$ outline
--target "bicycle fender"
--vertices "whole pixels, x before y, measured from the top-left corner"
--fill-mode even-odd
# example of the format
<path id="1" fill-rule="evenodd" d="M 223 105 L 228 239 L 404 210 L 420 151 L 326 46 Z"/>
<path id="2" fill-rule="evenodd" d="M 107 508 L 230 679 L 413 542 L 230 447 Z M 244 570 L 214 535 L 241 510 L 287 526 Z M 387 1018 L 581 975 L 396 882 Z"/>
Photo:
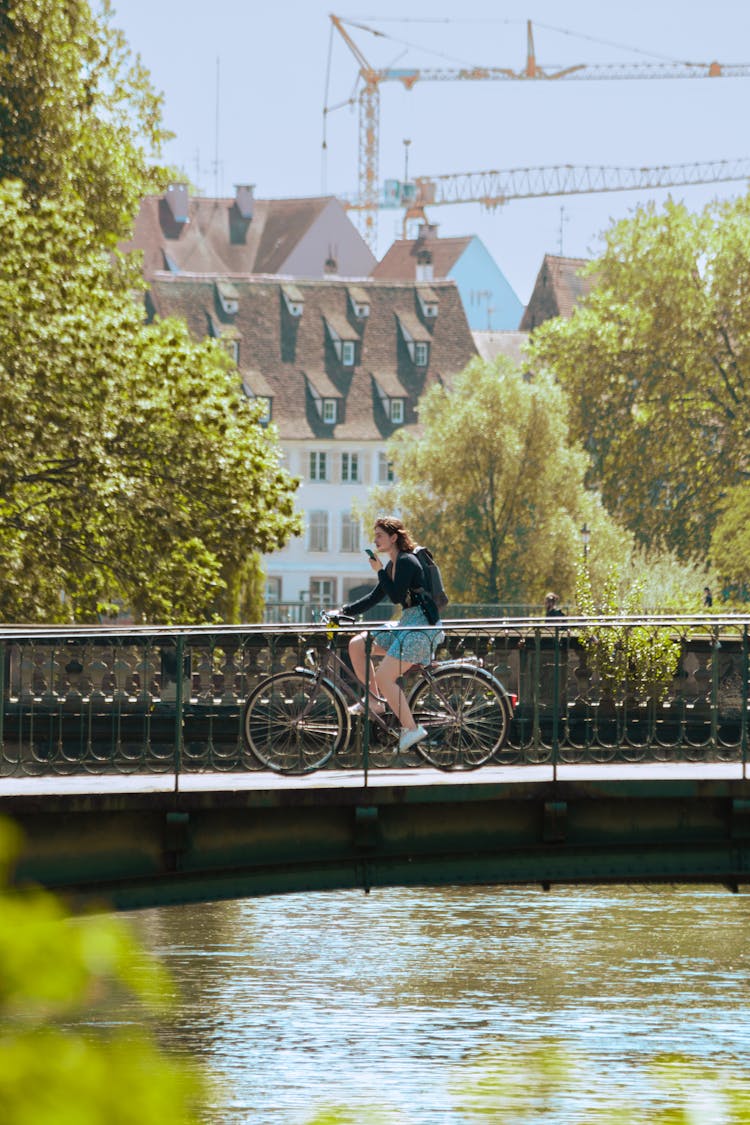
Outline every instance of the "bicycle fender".
<path id="1" fill-rule="evenodd" d="M 444 670 L 457 671 L 462 672 L 469 676 L 484 680 L 493 684 L 502 692 L 504 696 L 509 697 L 511 694 L 502 682 L 487 669 L 480 665 L 474 662 L 458 660 L 450 660 L 448 661 L 440 661 L 439 668 L 434 670 L 433 674 L 438 675 Z"/>

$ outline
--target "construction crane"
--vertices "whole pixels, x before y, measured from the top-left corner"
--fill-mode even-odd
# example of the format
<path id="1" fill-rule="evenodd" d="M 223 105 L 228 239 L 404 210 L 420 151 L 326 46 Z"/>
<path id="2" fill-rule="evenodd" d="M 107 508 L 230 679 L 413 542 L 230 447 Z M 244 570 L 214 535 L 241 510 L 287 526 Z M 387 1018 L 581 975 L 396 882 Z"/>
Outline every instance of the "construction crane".
<path id="1" fill-rule="evenodd" d="M 512 200 L 605 192 L 612 192 L 735 181 L 750 181 L 750 158 L 642 167 L 556 165 L 416 177 L 410 181 L 386 180 L 375 204 L 378 209 L 405 209 L 404 231 L 409 220 L 425 219 L 424 207 L 478 202 L 487 208 L 494 209 Z M 355 195 L 341 199 L 349 210 L 362 212 L 370 206 Z"/>
<path id="2" fill-rule="evenodd" d="M 359 109 L 358 208 L 361 214 L 361 230 L 368 243 L 374 250 L 377 236 L 376 219 L 379 204 L 378 180 L 380 109 L 380 85 L 385 82 L 400 82 L 408 90 L 418 82 L 433 81 L 534 81 L 652 79 L 750 77 L 750 64 L 662 62 L 608 64 L 578 64 L 554 70 L 541 67 L 536 60 L 532 22 L 527 20 L 527 50 L 525 66 L 520 70 L 502 67 L 427 68 L 374 68 L 368 61 L 349 33 L 347 27 L 368 32 L 382 38 L 384 34 L 371 27 L 330 14 L 331 23 L 354 56 L 359 66 L 358 78 L 362 84 L 358 97 Z M 324 123 L 327 115 L 334 108 L 326 105 L 324 109 Z M 496 175 L 479 173 L 470 175 Z M 326 145 L 324 125 L 324 150 Z M 622 190 L 617 188 L 600 190 Z"/>

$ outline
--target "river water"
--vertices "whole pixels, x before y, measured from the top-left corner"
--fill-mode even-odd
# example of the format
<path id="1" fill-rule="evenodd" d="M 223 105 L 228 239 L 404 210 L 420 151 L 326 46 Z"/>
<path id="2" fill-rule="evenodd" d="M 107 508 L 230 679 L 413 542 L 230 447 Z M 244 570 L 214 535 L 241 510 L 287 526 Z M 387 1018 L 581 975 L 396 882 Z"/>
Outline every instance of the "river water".
<path id="1" fill-rule="evenodd" d="M 302 1125 L 334 1106 L 349 1111 L 327 1121 L 423 1125 L 472 1125 L 477 1122 L 542 1122 L 552 1125 L 612 1121 L 612 1107 L 626 1107 L 621 1122 L 651 1122 L 670 1106 L 691 1102 L 699 1120 L 715 1125 L 742 1120 L 724 1113 L 720 1088 L 744 1072 L 750 1047 L 747 1007 L 750 960 L 750 897 L 710 887 L 616 888 L 497 888 L 479 887 L 318 893 L 142 911 L 132 915 L 140 937 L 170 971 L 180 995 L 174 1013 L 159 1031 L 162 1041 L 180 1054 L 198 1059 L 215 1079 L 207 1120 L 214 1125 Z M 667 1054 L 681 1055 L 685 1063 L 664 1082 L 652 1073 L 655 1060 Z M 708 1065 L 722 1070 L 719 1086 L 699 1079 Z"/>

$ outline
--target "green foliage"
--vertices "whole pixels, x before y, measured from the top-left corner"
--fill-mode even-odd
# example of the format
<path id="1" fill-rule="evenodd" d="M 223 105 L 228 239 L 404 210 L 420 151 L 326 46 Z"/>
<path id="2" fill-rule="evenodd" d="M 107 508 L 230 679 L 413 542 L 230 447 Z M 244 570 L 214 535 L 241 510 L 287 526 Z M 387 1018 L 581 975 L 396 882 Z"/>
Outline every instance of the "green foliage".
<path id="1" fill-rule="evenodd" d="M 730 1125 L 750 1124 L 750 1094 L 742 1076 L 729 1066 L 713 1066 L 679 1055 L 664 1055 L 640 1064 L 630 1064 L 632 1096 L 613 1083 L 611 1072 L 597 1060 L 580 1056 L 553 1040 L 525 1047 L 505 1045 L 503 1051 L 484 1055 L 463 1066 L 453 1088 L 454 1110 L 467 1122 L 481 1121 L 521 1125 L 526 1122 L 558 1122 L 562 1116 L 573 1125 L 596 1122 L 602 1125 L 714 1125 L 717 1121 Z"/>
<path id="2" fill-rule="evenodd" d="M 748 472 L 746 449 L 750 422 L 750 397 L 746 392 L 750 347 L 750 196 L 731 203 L 714 203 L 697 216 L 671 201 L 658 213 L 653 206 L 638 210 L 632 219 L 617 224 L 607 233 L 605 254 L 589 268 L 596 280 L 595 289 L 567 321 L 555 318 L 534 331 L 531 357 L 536 368 L 552 371 L 570 394 L 572 434 L 584 443 L 593 461 L 588 480 L 601 489 L 605 507 L 645 545 L 661 544 L 684 558 L 705 558 L 724 489 L 737 484 Z"/>
<path id="3" fill-rule="evenodd" d="M 245 399 L 226 353 L 213 341 L 193 342 L 181 321 L 144 326 L 131 294 L 141 284 L 136 268 L 101 252 L 96 232 L 75 205 L 43 201 L 32 209 L 17 183 L 0 185 L 0 423 L 4 437 L 0 453 L 0 558 L 4 579 L 0 592 L 0 620 L 95 620 L 100 609 L 117 598 L 144 620 L 196 622 L 216 618 L 228 590 L 254 553 L 272 551 L 300 528 L 293 506 L 295 483 L 281 467 L 275 432 L 257 425 L 258 409 Z"/>
<path id="4" fill-rule="evenodd" d="M 624 621 L 616 624 L 586 626 L 578 632 L 579 641 L 596 671 L 605 694 L 614 694 L 622 689 L 638 697 L 659 700 L 665 697 L 678 666 L 681 650 L 680 643 L 675 640 L 670 629 L 652 625 L 640 625 Z M 615 567 L 610 570 L 599 596 L 595 597 L 588 568 L 582 564 L 578 571 L 576 589 L 577 611 L 579 615 L 589 617 L 603 616 L 620 618 L 643 615 L 642 586 L 638 583 L 621 595 L 619 571 Z"/>
<path id="5" fill-rule="evenodd" d="M 435 386 L 420 402 L 420 420 L 425 430 L 420 440 L 399 433 L 389 447 L 397 484 L 375 492 L 372 510 L 399 510 L 407 526 L 436 551 L 451 599 L 456 602 L 518 602 L 539 600 L 550 585 L 564 596 L 573 585 L 576 560 L 581 548 L 580 526 L 586 520 L 606 524 L 606 518 L 583 485 L 586 460 L 582 451 L 568 444 L 567 409 L 562 390 L 544 376 L 530 384 L 505 360 L 492 364 L 476 359 L 455 379 L 451 390 Z"/>
<path id="6" fill-rule="evenodd" d="M 711 541 L 710 552 L 714 567 L 720 577 L 721 584 L 731 592 L 737 600 L 743 600 L 750 589 L 750 483 L 745 482 L 727 491 L 722 500 L 719 517 Z"/>
<path id="7" fill-rule="evenodd" d="M 184 1125 L 199 1121 L 198 1104 L 203 1094 L 200 1081 L 183 1066 L 163 1055 L 147 1032 L 73 1030 L 76 1019 L 95 1008 L 104 1011 L 114 1007 L 123 991 L 139 997 L 144 1015 L 164 1009 L 171 987 L 157 964 L 148 961 L 125 926 L 113 917 L 70 919 L 55 896 L 39 890 L 13 891 L 7 885 L 7 865 L 15 846 L 14 832 L 7 822 L 0 822 L 0 1103 L 3 1125 L 161 1125 L 166 1122 Z"/>
<path id="8" fill-rule="evenodd" d="M 20 179 L 28 198 L 79 201 L 98 235 L 112 245 L 127 233 L 142 195 L 154 190 L 164 177 L 164 171 L 151 165 L 169 135 L 161 126 L 161 97 L 156 94 L 139 59 L 132 57 L 122 33 L 111 27 L 111 4 L 104 0 L 100 16 L 94 16 L 87 0 L 5 0 L 0 7 L 0 179 Z"/>

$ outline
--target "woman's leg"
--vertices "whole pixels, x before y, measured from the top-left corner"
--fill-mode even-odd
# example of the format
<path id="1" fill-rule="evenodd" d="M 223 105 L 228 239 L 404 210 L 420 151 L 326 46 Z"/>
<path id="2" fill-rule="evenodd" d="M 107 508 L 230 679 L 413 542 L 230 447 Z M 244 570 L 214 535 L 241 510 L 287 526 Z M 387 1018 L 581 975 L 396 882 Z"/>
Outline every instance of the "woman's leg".
<path id="1" fill-rule="evenodd" d="M 380 663 L 378 669 L 378 684 L 381 693 L 397 717 L 403 729 L 412 731 L 417 726 L 404 694 L 397 681 L 412 666 L 412 662 L 401 660 L 387 654 Z"/>
<path id="2" fill-rule="evenodd" d="M 382 697 L 374 664 L 370 661 L 369 678 L 367 674 L 367 660 L 366 645 L 367 633 L 361 633 L 352 638 L 349 644 L 349 653 L 353 669 L 357 678 L 363 685 L 367 682 L 371 696 L 377 700 Z M 371 650 L 372 654 L 383 655 L 385 650 L 372 643 Z"/>

